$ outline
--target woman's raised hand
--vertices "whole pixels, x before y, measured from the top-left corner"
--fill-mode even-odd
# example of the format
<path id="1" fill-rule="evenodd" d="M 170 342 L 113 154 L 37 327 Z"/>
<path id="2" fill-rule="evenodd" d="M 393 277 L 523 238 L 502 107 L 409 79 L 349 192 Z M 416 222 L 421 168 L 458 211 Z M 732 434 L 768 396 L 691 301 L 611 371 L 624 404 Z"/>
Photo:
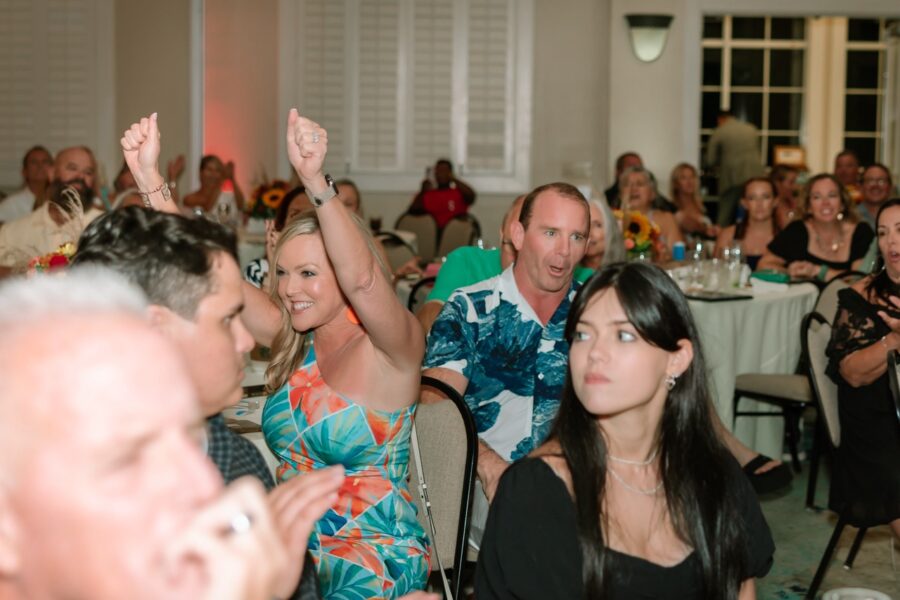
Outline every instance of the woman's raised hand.
<path id="1" fill-rule="evenodd" d="M 327 132 L 320 126 L 311 120 L 299 115 L 297 109 L 290 109 L 287 126 L 287 148 L 289 160 L 303 183 L 309 188 L 308 184 L 322 174 L 322 168 L 327 150 Z"/>
<path id="2" fill-rule="evenodd" d="M 137 180 L 142 179 L 158 173 L 158 161 L 160 153 L 160 135 L 157 120 L 157 113 L 153 113 L 148 117 L 143 118 L 137 123 L 132 124 L 124 133 L 120 141 L 126 163 Z"/>

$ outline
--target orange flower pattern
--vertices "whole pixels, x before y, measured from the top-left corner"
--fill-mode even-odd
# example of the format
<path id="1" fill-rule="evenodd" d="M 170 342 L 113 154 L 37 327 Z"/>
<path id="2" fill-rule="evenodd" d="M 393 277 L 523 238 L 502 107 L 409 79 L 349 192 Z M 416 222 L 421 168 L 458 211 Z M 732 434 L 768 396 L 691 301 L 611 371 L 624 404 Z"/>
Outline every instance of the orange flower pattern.
<path id="1" fill-rule="evenodd" d="M 393 598 L 424 587 L 430 568 L 427 537 L 416 519 L 416 508 L 407 483 L 410 434 L 415 406 L 391 412 L 368 409 L 336 393 L 323 380 L 311 348 L 303 366 L 294 373 L 286 384 L 268 399 L 263 412 L 262 427 L 268 446 L 281 460 L 276 472 L 277 481 L 283 481 L 311 470 L 342 463 L 347 475 L 336 502 L 319 521 L 310 537 L 309 548 L 315 562 L 323 597 L 328 598 Z"/>

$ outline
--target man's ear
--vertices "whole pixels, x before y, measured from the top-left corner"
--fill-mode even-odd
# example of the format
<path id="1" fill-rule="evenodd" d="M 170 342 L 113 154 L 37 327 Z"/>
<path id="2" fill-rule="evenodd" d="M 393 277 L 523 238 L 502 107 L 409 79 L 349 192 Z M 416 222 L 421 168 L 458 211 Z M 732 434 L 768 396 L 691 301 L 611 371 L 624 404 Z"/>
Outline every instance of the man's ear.
<path id="1" fill-rule="evenodd" d="M 177 315 L 168 308 L 157 304 L 150 304 L 147 309 L 147 313 L 150 325 L 154 328 L 164 333 L 170 330 L 175 324 Z"/>
<path id="2" fill-rule="evenodd" d="M 511 225 L 511 236 L 513 245 L 517 252 L 521 251 L 524 241 L 525 229 L 520 221 L 514 221 Z"/>
<path id="3" fill-rule="evenodd" d="M 21 539 L 18 522 L 11 506 L 5 490 L 0 490 L 0 579 L 16 577 L 21 569 Z"/>

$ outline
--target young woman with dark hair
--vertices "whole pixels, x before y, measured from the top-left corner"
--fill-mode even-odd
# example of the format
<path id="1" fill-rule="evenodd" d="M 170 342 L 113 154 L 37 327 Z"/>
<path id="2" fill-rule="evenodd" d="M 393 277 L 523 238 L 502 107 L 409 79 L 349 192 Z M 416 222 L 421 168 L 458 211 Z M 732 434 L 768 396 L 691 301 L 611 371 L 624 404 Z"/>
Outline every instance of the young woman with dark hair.
<path id="1" fill-rule="evenodd" d="M 754 578 L 764 575 L 770 567 L 775 546 L 750 484 L 716 434 L 699 337 L 686 300 L 672 280 L 656 267 L 639 263 L 618 263 L 602 269 L 583 286 L 574 301 L 564 333 L 570 342 L 569 369 L 559 412 L 549 441 L 505 472 L 493 501 L 479 558 L 475 595 L 481 600 L 496 598 L 621 598 L 736 599 L 755 598 Z"/>
<path id="2" fill-rule="evenodd" d="M 739 242 L 742 253 L 751 269 L 756 270 L 757 264 L 771 242 L 780 230 L 777 224 L 774 211 L 776 206 L 775 187 L 770 179 L 759 177 L 747 180 L 743 185 L 741 197 L 741 204 L 745 210 L 745 216 L 737 223 L 723 229 L 719 234 L 716 241 L 715 255 L 721 258 L 726 248 L 733 246 L 735 242 Z"/>

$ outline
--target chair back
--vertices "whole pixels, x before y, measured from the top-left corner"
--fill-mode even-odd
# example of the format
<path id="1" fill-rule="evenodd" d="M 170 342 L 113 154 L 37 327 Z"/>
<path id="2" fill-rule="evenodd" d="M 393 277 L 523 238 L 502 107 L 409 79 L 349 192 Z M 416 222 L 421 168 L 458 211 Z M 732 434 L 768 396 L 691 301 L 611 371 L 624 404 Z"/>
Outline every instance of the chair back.
<path id="1" fill-rule="evenodd" d="M 807 367 L 810 384 L 819 407 L 820 414 L 824 419 L 827 431 L 832 444 L 836 449 L 840 444 L 840 425 L 838 413 L 838 397 L 837 386 L 826 373 L 828 361 L 825 352 L 831 336 L 831 326 L 828 320 L 817 312 L 811 312 L 804 317 L 802 327 L 804 334 L 801 340 L 804 354 L 808 357 Z"/>
<path id="2" fill-rule="evenodd" d="M 407 212 L 400 216 L 395 224 L 394 229 L 399 230 L 412 232 L 416 235 L 418 250 L 418 254 L 422 260 L 429 262 L 433 260 L 437 248 L 438 230 L 437 225 L 433 217 L 429 214 L 414 215 Z"/>
<path id="3" fill-rule="evenodd" d="M 421 386 L 436 392 L 445 399 L 437 402 L 421 403 L 416 407 L 415 424 L 421 461 L 436 532 L 434 543 L 444 568 L 454 568 L 451 586 L 454 598 L 460 598 L 461 574 L 465 559 L 477 450 L 477 435 L 474 419 L 462 396 L 442 381 L 422 375 Z M 410 486 L 413 496 L 418 482 L 418 473 L 415 460 L 410 457 Z M 419 503 L 418 520 L 430 537 L 430 527 L 427 516 Z M 431 565 L 433 571 L 439 568 L 437 558 L 432 556 Z"/>
<path id="4" fill-rule="evenodd" d="M 888 371 L 891 393 L 892 393 L 896 414 L 899 422 L 900 420 L 900 373 L 898 373 L 898 367 L 900 367 L 900 358 L 897 350 L 892 350 L 888 352 Z"/>
<path id="5" fill-rule="evenodd" d="M 381 232 L 373 236 L 382 244 L 392 272 L 396 271 L 398 268 L 416 256 L 414 249 L 404 240 L 399 236 L 390 232 Z"/>
<path id="6" fill-rule="evenodd" d="M 817 313 L 824 317 L 831 324 L 837 311 L 838 301 L 838 292 L 843 289 L 849 287 L 850 283 L 843 279 L 839 278 L 834 278 L 826 284 L 820 291 L 813 309 Z"/>
<path id="7" fill-rule="evenodd" d="M 407 307 L 409 311 L 415 313 L 416 310 L 424 304 L 428 295 L 433 288 L 437 277 L 432 276 L 430 277 L 423 277 L 416 282 L 411 289 L 408 301 Z"/>
<path id="8" fill-rule="evenodd" d="M 480 225 L 475 217 L 469 214 L 465 214 L 454 217 L 446 224 L 441 234 L 440 240 L 437 252 L 437 256 L 446 256 L 458 247 L 473 245 L 481 235 L 481 230 Z"/>

